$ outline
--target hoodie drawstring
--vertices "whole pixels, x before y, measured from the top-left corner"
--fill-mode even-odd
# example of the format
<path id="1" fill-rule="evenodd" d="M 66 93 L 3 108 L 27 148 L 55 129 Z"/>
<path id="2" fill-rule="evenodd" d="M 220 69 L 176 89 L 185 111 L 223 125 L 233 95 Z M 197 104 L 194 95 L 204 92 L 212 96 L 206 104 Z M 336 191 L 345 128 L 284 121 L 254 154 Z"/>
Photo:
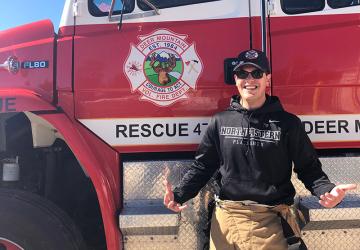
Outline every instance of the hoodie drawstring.
<path id="1" fill-rule="evenodd" d="M 252 153 L 250 143 L 250 138 L 251 140 L 250 134 L 251 120 L 252 116 L 254 113 L 255 112 L 251 112 L 248 119 L 247 132 L 247 148 L 246 153 L 245 155 L 247 156 L 250 150 L 251 155 L 252 157 Z"/>

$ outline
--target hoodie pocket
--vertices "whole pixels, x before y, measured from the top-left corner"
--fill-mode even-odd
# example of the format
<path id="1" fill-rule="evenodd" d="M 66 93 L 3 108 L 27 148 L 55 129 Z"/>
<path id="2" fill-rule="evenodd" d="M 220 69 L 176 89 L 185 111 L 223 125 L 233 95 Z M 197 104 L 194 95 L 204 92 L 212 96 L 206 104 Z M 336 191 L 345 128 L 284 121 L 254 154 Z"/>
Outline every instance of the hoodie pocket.
<path id="1" fill-rule="evenodd" d="M 226 178 L 220 190 L 220 198 L 224 199 L 233 200 L 239 200 L 241 196 L 242 198 L 247 193 L 245 190 L 250 187 L 253 182 L 253 181 L 239 179 L 231 177 L 233 178 Z"/>
<path id="2" fill-rule="evenodd" d="M 227 178 L 221 188 L 220 193 L 220 198 L 230 200 L 252 200 L 261 203 L 267 202 L 269 198 L 276 194 L 277 190 L 274 186 L 267 183 L 251 180 L 242 180 L 234 178 Z"/>

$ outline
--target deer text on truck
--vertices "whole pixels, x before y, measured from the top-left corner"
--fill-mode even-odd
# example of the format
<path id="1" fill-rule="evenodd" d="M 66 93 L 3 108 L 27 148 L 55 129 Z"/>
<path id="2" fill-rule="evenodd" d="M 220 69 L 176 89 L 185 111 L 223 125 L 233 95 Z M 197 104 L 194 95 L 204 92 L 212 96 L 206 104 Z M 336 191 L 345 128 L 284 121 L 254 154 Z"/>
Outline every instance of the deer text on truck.
<path id="1" fill-rule="evenodd" d="M 206 242 L 202 229 L 207 224 L 207 206 L 212 197 L 214 185 L 210 183 L 196 198 L 189 202 L 189 209 L 180 215 L 172 213 L 162 205 L 164 177 L 176 184 L 192 162 L 193 156 L 212 115 L 228 106 L 230 97 L 237 92 L 233 84 L 232 70 L 239 52 L 251 48 L 265 51 L 271 60 L 272 80 L 268 93 L 279 97 L 287 110 L 298 115 L 317 149 L 325 171 L 333 182 L 359 183 L 358 167 L 360 163 L 360 80 L 359 76 L 360 40 L 359 23 L 360 4 L 358 0 L 316 0 L 310 1 L 276 0 L 66 0 L 59 29 L 55 34 L 51 21 L 44 20 L 5 30 L 0 33 L 0 249 L 110 249 L 201 249 Z M 304 242 L 309 249 L 359 249 L 360 208 L 357 190 L 334 210 L 322 209 L 294 177 L 294 184 L 297 190 L 299 207 L 303 210 L 308 223 L 302 230 Z"/>

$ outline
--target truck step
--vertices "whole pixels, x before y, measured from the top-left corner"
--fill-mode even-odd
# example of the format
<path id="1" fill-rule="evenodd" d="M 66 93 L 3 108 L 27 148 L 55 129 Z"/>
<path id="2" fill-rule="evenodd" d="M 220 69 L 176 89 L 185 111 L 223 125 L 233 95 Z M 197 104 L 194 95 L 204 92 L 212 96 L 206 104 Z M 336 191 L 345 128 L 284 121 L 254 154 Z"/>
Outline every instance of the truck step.
<path id="1" fill-rule="evenodd" d="M 123 236 L 123 243 L 126 250 L 144 249 L 151 250 L 172 250 L 176 248 L 184 250 L 202 249 L 207 240 L 204 234 L 204 229 L 206 229 L 208 220 L 208 204 L 213 198 L 214 182 L 212 181 L 200 192 L 198 196 L 186 203 L 189 207 L 180 214 L 174 213 L 167 209 L 163 204 L 164 187 L 162 182 L 166 179 L 173 185 L 178 184 L 182 177 L 192 164 L 193 160 L 173 160 L 169 161 L 135 161 L 123 162 L 123 208 L 119 214 L 119 226 Z"/>

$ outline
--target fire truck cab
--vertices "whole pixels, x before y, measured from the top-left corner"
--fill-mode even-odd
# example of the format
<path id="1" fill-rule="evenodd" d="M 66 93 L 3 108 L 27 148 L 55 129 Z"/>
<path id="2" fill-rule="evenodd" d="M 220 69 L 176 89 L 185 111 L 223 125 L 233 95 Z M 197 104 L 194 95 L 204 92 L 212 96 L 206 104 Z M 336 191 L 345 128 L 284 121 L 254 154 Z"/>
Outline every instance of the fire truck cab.
<path id="1" fill-rule="evenodd" d="M 0 248 L 9 249 L 172 249 L 176 247 L 184 249 L 202 249 L 207 244 L 204 230 L 208 225 L 208 207 L 218 186 L 213 180 L 192 200 L 188 202 L 189 208 L 180 214 L 173 213 L 163 206 L 163 182 L 166 178 L 175 186 L 191 165 L 195 151 L 213 114 L 226 108 L 232 95 L 237 93 L 234 85 L 232 70 L 241 51 L 252 48 L 265 51 L 270 59 L 272 79 L 268 94 L 278 96 L 287 111 L 297 114 L 301 118 L 306 131 L 317 149 L 325 171 L 333 182 L 359 183 L 360 143 L 360 49 L 357 45 L 360 40 L 360 2 L 356 0 L 314 0 L 310 1 L 278 0 L 66 0 L 59 29 L 55 34 L 52 21 L 44 20 L 1 31 L 0 32 Z M 307 249 L 358 249 L 360 244 L 359 230 L 360 212 L 359 190 L 354 191 L 335 209 L 323 209 L 294 175 L 293 181 L 297 191 L 297 205 L 303 212 L 308 222 L 302 230 L 302 238 Z"/>

